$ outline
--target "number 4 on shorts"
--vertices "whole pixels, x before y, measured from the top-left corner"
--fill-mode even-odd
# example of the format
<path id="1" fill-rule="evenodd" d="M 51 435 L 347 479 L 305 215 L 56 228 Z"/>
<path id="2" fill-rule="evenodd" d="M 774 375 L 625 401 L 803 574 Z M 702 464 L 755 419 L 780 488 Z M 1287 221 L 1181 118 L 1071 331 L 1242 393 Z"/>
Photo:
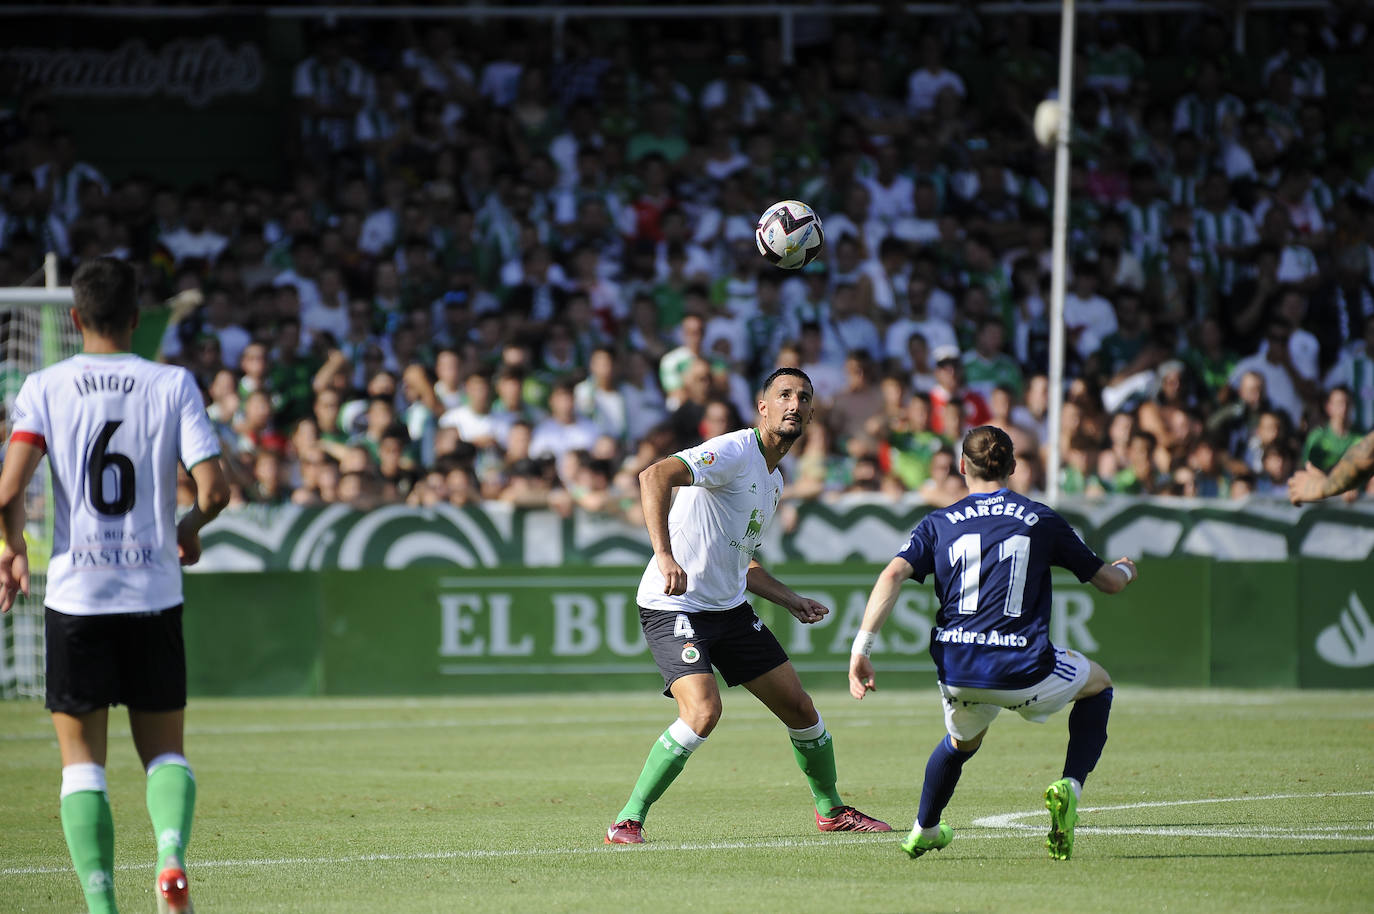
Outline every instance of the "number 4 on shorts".
<path id="1" fill-rule="evenodd" d="M 673 633 L 673 637 L 680 637 L 690 639 L 694 639 L 696 635 L 687 615 L 683 613 L 679 613 L 676 617 Z"/>

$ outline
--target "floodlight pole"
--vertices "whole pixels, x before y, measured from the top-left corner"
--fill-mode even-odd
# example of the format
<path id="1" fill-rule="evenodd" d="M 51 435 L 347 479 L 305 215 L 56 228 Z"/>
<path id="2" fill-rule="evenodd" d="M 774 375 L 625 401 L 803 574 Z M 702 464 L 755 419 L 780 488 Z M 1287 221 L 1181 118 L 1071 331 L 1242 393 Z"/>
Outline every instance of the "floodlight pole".
<path id="1" fill-rule="evenodd" d="M 1049 450 L 1046 471 L 1047 501 L 1057 507 L 1060 493 L 1060 470 L 1062 459 L 1060 444 L 1060 427 L 1062 411 L 1065 337 L 1064 320 L 1065 283 L 1067 254 L 1068 193 L 1072 113 L 1075 0 L 1064 0 L 1062 10 L 1058 101 L 1060 108 L 1057 128 L 1053 225 L 1051 295 L 1049 320 L 1050 334 L 1047 427 Z"/>

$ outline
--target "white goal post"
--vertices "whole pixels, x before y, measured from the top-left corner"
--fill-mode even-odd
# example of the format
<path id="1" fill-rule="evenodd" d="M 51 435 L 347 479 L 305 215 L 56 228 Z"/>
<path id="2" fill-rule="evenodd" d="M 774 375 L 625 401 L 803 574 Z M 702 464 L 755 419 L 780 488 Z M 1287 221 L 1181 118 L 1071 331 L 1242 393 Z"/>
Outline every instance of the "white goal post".
<path id="1" fill-rule="evenodd" d="M 73 301 L 70 287 L 56 287 L 55 262 L 46 269 L 48 287 L 0 287 L 0 395 L 4 396 L 0 425 L 5 443 L 9 437 L 9 419 L 14 400 L 25 378 L 33 372 L 77 353 L 82 342 L 69 314 Z M 53 533 L 51 478 L 46 466 L 41 465 L 26 496 L 28 522 L 26 529 L 31 567 L 31 592 L 29 598 L 20 598 L 10 612 L 0 617 L 0 699 L 41 698 L 44 692 L 43 598 Z"/>

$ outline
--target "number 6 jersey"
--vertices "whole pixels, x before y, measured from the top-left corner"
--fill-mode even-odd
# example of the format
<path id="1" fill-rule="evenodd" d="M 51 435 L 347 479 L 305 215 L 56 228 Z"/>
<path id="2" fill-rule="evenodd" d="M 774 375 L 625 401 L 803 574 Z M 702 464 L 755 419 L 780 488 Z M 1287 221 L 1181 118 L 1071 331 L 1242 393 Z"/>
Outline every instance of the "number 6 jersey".
<path id="1" fill-rule="evenodd" d="M 1051 565 L 1064 567 L 1085 583 L 1105 564 L 1051 508 L 1003 488 L 993 493 L 974 493 L 944 509 L 933 510 L 917 525 L 907 545 L 896 554 L 912 565 L 914 578 L 921 583 L 933 572 L 939 609 L 929 648 L 941 681 L 952 686 L 1013 690 L 1035 685 L 1054 672 L 1055 657 L 1048 630 L 1051 607 Z"/>
<path id="2" fill-rule="evenodd" d="M 54 539 L 45 602 L 52 609 L 69 614 L 88 615 L 164 610 L 182 603 L 182 585 L 175 526 L 178 461 L 189 468 L 220 453 L 195 380 L 185 369 L 153 363 L 131 354 L 80 354 L 26 377 L 11 413 L 12 439 L 46 448 L 53 476 Z"/>

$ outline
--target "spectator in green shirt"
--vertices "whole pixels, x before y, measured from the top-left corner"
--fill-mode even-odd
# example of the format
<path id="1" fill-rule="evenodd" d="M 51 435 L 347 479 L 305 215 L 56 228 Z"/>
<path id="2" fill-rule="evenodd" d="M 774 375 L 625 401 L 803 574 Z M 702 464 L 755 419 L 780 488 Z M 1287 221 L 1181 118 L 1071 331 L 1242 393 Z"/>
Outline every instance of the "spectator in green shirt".
<path id="1" fill-rule="evenodd" d="M 974 348 L 962 355 L 966 386 L 988 399 L 996 387 L 1007 387 L 1019 398 L 1024 386 L 1022 371 L 1017 361 L 1005 352 L 1006 335 L 1002 320 L 996 316 L 987 316 L 979 323 L 974 341 Z"/>
<path id="2" fill-rule="evenodd" d="M 1323 472 L 1329 471 L 1347 449 L 1360 439 L 1360 434 L 1354 431 L 1350 422 L 1352 399 L 1351 392 L 1342 384 L 1328 390 L 1324 403 L 1324 412 L 1328 420 L 1327 424 L 1314 429 L 1308 434 L 1301 453 L 1301 464 L 1310 463 Z"/>

